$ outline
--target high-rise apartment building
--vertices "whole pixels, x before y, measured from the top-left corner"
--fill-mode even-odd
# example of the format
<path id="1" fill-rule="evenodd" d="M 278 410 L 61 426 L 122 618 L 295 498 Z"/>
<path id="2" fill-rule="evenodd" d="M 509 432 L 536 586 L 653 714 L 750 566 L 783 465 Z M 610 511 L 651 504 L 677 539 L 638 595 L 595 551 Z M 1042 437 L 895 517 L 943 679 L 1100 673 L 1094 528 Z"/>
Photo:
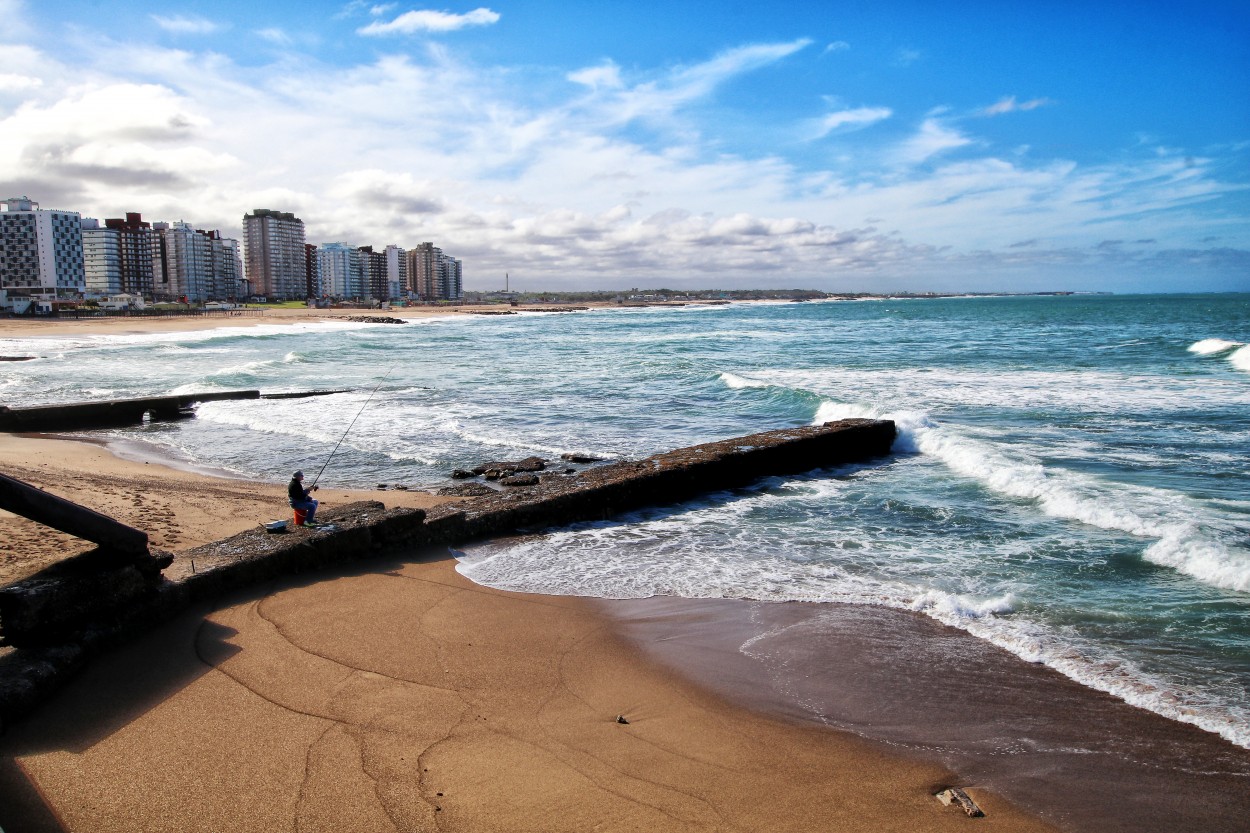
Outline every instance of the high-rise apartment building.
<path id="1" fill-rule="evenodd" d="M 219 232 L 200 230 L 185 222 L 153 223 L 154 241 L 153 260 L 156 294 L 159 299 L 178 300 L 184 299 L 192 303 L 210 300 L 235 300 L 240 294 L 241 270 L 237 241 L 222 238 Z"/>
<path id="2" fill-rule="evenodd" d="M 81 223 L 84 253 L 84 264 L 86 292 L 96 295 L 115 295 L 123 292 L 120 233 L 117 229 L 113 229 L 101 225 L 98 219 L 90 218 L 82 218 Z"/>
<path id="3" fill-rule="evenodd" d="M 105 227 L 118 232 L 119 259 L 121 271 L 122 291 L 149 299 L 154 298 L 153 269 L 153 235 L 150 223 L 143 221 L 139 213 L 126 213 L 124 219 L 118 218 L 105 219 Z"/>
<path id="4" fill-rule="evenodd" d="M 460 259 L 447 256 L 444 261 L 441 286 L 447 300 L 458 301 L 463 300 L 463 265 Z"/>
<path id="5" fill-rule="evenodd" d="M 27 197 L 14 197 L 0 201 L 0 289 L 5 289 L 10 297 L 30 296 L 39 294 L 76 295 L 86 290 L 81 218 L 77 212 L 45 210 Z"/>
<path id="6" fill-rule="evenodd" d="M 303 222 L 292 214 L 265 209 L 257 209 L 244 216 L 244 235 L 246 259 L 246 274 L 251 294 L 265 296 L 275 300 L 289 300 L 307 298 L 308 268 L 305 247 L 305 232 Z"/>
<path id="7" fill-rule="evenodd" d="M 322 289 L 319 274 L 319 264 L 316 244 L 305 243 L 306 273 L 306 288 L 307 298 L 320 298 L 325 294 Z"/>
<path id="8" fill-rule="evenodd" d="M 405 250 L 397 245 L 388 245 L 385 249 L 387 276 L 387 290 L 389 299 L 397 299 L 403 297 L 407 290 L 407 259 Z"/>
<path id="9" fill-rule="evenodd" d="M 390 296 L 388 284 L 388 267 L 387 256 L 385 252 L 375 252 L 372 246 L 362 246 L 357 249 L 364 255 L 363 261 L 365 276 L 364 296 L 379 301 L 389 300 Z"/>
<path id="10" fill-rule="evenodd" d="M 366 262 L 362 251 L 345 243 L 337 242 L 321 245 L 317 252 L 320 286 L 322 295 L 343 299 L 364 297 Z"/>
<path id="11" fill-rule="evenodd" d="M 425 242 L 408 251 L 408 288 L 424 301 L 450 300 L 459 300 L 463 297 L 462 286 L 462 262 L 448 255 L 430 242 Z"/>

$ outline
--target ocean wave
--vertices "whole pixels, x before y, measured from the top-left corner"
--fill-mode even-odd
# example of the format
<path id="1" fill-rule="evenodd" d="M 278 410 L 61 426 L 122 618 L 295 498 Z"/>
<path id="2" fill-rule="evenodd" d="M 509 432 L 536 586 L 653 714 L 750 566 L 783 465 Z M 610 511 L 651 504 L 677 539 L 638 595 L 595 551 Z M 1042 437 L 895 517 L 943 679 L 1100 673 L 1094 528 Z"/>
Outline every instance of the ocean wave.
<path id="1" fill-rule="evenodd" d="M 908 606 L 911 610 L 928 614 L 936 618 L 959 620 L 980 619 L 986 616 L 1014 613 L 1016 602 L 1014 595 L 1010 593 L 986 599 L 968 595 L 952 593 L 935 590 L 928 590 L 913 600 Z"/>
<path id="2" fill-rule="evenodd" d="M 1144 374 L 1079 368 L 1070 371 L 1014 370 L 1008 373 L 969 369 L 907 367 L 884 371 L 843 368 L 791 370 L 761 370 L 737 374 L 754 381 L 809 391 L 827 399 L 840 402 L 891 403 L 896 410 L 939 412 L 946 409 L 995 408 L 1010 412 L 1058 411 L 1065 414 L 1106 415 L 1187 412 L 1196 410 L 1250 407 L 1250 386 L 1211 384 L 1209 377 Z"/>
<path id="3" fill-rule="evenodd" d="M 1241 592 L 1250 592 L 1250 553 L 1210 539 L 1194 524 L 1178 524 L 1157 541 L 1145 549 L 1144 558 L 1153 563 L 1178 570 L 1213 586 Z"/>
<path id="4" fill-rule="evenodd" d="M 173 388 L 169 391 L 168 395 L 177 396 L 206 393 L 210 393 L 229 389 L 226 386 L 206 381 L 198 381 L 180 385 Z"/>
<path id="5" fill-rule="evenodd" d="M 1230 341 L 1217 338 L 1207 338 L 1194 343 L 1187 348 L 1189 352 L 1201 355 L 1209 355 L 1218 353 L 1242 346 L 1243 342 Z"/>
<path id="6" fill-rule="evenodd" d="M 1228 359 L 1231 364 L 1238 369 L 1243 371 L 1250 372 L 1250 345 L 1242 347 L 1231 354 Z"/>
<path id="7" fill-rule="evenodd" d="M 1177 721 L 1192 724 L 1245 748 L 1250 748 L 1250 711 L 1235 693 L 1225 697 L 1199 692 L 1188 686 L 1179 686 L 1164 677 L 1143 671 L 1136 663 L 1107 651 L 1106 647 L 1072 641 L 1071 635 L 1057 633 L 1048 627 L 1025 619 L 1001 619 L 994 616 L 951 618 L 925 610 L 926 614 L 998 646 L 1028 662 L 1043 664 L 1084 686 L 1107 693 L 1127 703 Z"/>
<path id="8" fill-rule="evenodd" d="M 722 372 L 719 377 L 722 382 L 730 389 L 735 389 L 764 388 L 773 386 L 771 383 L 750 379 L 728 372 Z"/>
<path id="9" fill-rule="evenodd" d="M 462 439 L 487 447 L 506 448 L 556 455 L 564 453 L 565 449 L 525 439 L 520 434 L 512 435 L 492 434 L 470 429 L 458 420 L 453 419 L 447 421 L 444 427 Z"/>
<path id="10" fill-rule="evenodd" d="M 275 360 L 257 360 L 221 368 L 209 374 L 204 378 L 210 383 L 216 380 L 240 376 L 256 376 L 259 372 L 276 366 L 282 362 Z"/>
<path id="11" fill-rule="evenodd" d="M 1048 467 L 1022 453 L 1001 451 L 989 442 L 971 439 L 941 425 L 923 412 L 880 413 L 877 409 L 861 405 L 827 402 L 819 410 L 815 423 L 850 417 L 894 419 L 898 433 L 894 446 L 895 452 L 923 454 L 937 459 L 956 473 L 974 480 L 994 492 L 1012 498 L 1033 501 L 1044 514 L 1138 537 L 1158 539 L 1143 550 L 1142 557 L 1151 563 L 1175 569 L 1208 585 L 1240 592 L 1250 592 L 1250 552 L 1221 542 L 1212 535 L 1226 525 L 1188 497 L 1167 490 L 1113 483 L 1074 472 Z"/>

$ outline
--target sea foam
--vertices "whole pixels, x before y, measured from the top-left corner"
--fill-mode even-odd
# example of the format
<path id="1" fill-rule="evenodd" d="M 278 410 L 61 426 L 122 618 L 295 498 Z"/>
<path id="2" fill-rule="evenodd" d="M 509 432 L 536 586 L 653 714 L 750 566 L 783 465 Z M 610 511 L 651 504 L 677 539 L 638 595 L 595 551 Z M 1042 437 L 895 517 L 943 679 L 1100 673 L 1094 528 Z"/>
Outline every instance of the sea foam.
<path id="1" fill-rule="evenodd" d="M 1250 372 L 1250 345 L 1244 346 L 1232 353 L 1229 357 L 1230 363 L 1239 370 Z"/>
<path id="2" fill-rule="evenodd" d="M 1207 338 L 1194 343 L 1187 348 L 1189 352 L 1201 355 L 1208 355 L 1223 352 L 1238 347 L 1243 346 L 1241 342 L 1232 341 L 1216 338 Z"/>
<path id="3" fill-rule="evenodd" d="M 1215 535 L 1224 524 L 1196 501 L 1166 490 L 1115 483 L 1075 472 L 1046 466 L 1024 453 L 999 450 L 993 443 L 967 437 L 938 423 L 923 412 L 881 413 L 871 407 L 825 402 L 818 411 L 816 423 L 848 417 L 893 418 L 899 431 L 893 449 L 900 453 L 918 453 L 938 459 L 956 473 L 975 480 L 996 493 L 1012 498 L 1033 501 L 1045 514 L 1139 537 L 1159 539 L 1144 549 L 1142 558 L 1155 564 L 1175 569 L 1211 586 L 1250 593 L 1250 552 L 1221 542 Z"/>

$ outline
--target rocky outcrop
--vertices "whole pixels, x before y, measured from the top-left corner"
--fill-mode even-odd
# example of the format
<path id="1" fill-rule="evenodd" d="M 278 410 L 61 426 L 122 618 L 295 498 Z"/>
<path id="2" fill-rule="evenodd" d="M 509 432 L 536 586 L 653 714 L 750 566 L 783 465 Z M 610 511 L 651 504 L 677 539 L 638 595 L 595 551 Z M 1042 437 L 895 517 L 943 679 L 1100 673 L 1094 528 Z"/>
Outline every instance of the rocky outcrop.
<path id="1" fill-rule="evenodd" d="M 362 323 L 393 324 L 404 324 L 409 323 L 402 319 L 386 316 L 372 316 L 358 315 L 356 316 L 348 316 L 342 319 L 351 322 Z"/>
<path id="2" fill-rule="evenodd" d="M 489 486 L 479 483 L 468 483 L 445 487 L 443 487 L 437 490 L 437 494 L 443 496 L 476 497 L 492 494 L 495 490 Z"/>
<path id="3" fill-rule="evenodd" d="M 472 469 L 472 474 L 482 476 L 489 480 L 499 480 L 523 472 L 538 472 L 546 469 L 546 461 L 536 455 L 517 461 L 499 461 L 484 463 Z"/>
<path id="4" fill-rule="evenodd" d="M 938 792 L 935 797 L 945 806 L 955 806 L 964 811 L 968 817 L 984 817 L 985 814 L 975 802 L 962 788 L 952 787 Z"/>

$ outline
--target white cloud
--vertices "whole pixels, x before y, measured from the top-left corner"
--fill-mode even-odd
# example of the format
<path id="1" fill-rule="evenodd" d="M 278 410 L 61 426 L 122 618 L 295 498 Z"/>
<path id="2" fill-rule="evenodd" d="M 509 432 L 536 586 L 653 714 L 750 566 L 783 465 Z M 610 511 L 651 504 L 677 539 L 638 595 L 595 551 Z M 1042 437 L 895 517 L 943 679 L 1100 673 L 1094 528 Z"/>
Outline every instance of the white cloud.
<path id="1" fill-rule="evenodd" d="M 572 82 L 597 89 L 601 87 L 605 88 L 616 89 L 623 87 L 623 83 L 620 74 L 620 68 L 612 62 L 606 62 L 598 66 L 585 68 L 569 73 L 566 77 Z"/>
<path id="2" fill-rule="evenodd" d="M 896 160 L 904 164 L 919 164 L 936 155 L 971 144 L 973 141 L 956 130 L 943 124 L 937 118 L 927 118 L 922 124 L 918 132 L 900 145 L 895 154 Z"/>
<path id="3" fill-rule="evenodd" d="M 1018 103 L 1015 96 L 1007 96 L 996 103 L 985 108 L 981 111 L 983 115 L 991 116 L 1004 114 L 1019 111 L 1028 111 L 1055 103 L 1051 100 L 1046 98 L 1038 98 Z"/>
<path id="4" fill-rule="evenodd" d="M 293 39 L 282 29 L 275 27 L 268 28 L 257 30 L 256 34 L 263 39 L 280 46 L 288 46 L 293 43 Z"/>
<path id="5" fill-rule="evenodd" d="M 43 82 L 40 78 L 20 74 L 0 72 L 0 92 L 30 90 L 42 86 Z"/>
<path id="6" fill-rule="evenodd" d="M 443 11 L 417 10 L 406 12 L 388 22 L 377 21 L 357 30 L 358 34 L 369 36 L 381 36 L 397 34 L 413 34 L 419 32 L 449 32 L 472 26 L 492 25 L 500 20 L 500 14 L 483 7 L 464 14 L 455 14 Z"/>
<path id="7" fill-rule="evenodd" d="M 212 34 L 225 28 L 222 24 L 197 16 L 186 16 L 178 15 L 169 17 L 153 14 L 151 18 L 159 27 L 169 32 L 177 34 Z"/>
<path id="8" fill-rule="evenodd" d="M 838 40 L 827 44 L 822 53 L 822 55 L 834 52 L 838 52 L 850 49 L 850 44 L 845 41 Z"/>
<path id="9" fill-rule="evenodd" d="M 675 69 L 658 79 L 641 83 L 631 88 L 623 89 L 604 100 L 599 116 L 606 124 L 619 124 L 642 118 L 652 121 L 664 120 L 685 104 L 707 97 L 722 83 L 746 73 L 775 63 L 803 49 L 811 43 L 807 38 L 789 42 L 748 45 L 727 50 L 707 61 Z"/>
<path id="10" fill-rule="evenodd" d="M 887 107 L 863 107 L 830 113 L 820 119 L 816 138 L 822 138 L 830 133 L 843 128 L 861 128 L 891 117 L 893 111 Z"/>

